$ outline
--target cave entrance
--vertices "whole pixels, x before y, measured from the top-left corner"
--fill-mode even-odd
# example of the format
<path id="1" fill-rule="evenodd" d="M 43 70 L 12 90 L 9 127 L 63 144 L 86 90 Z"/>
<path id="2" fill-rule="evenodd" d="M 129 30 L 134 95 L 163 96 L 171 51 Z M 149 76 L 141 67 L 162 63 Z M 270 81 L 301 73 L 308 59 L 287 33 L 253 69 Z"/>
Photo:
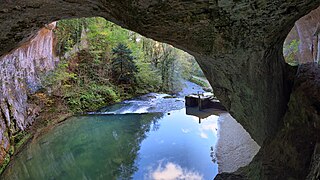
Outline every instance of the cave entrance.
<path id="1" fill-rule="evenodd" d="M 175 126 L 181 134 L 193 134 L 198 140 L 191 136 L 187 139 L 178 139 L 179 133 L 170 135 L 169 139 L 174 140 L 171 144 L 163 145 L 161 140 L 158 145 L 153 144 L 156 139 L 151 140 L 147 146 L 167 148 L 180 143 L 185 144 L 177 148 L 186 148 L 193 153 L 199 153 L 192 158 L 202 159 L 200 155 L 206 156 L 207 163 L 198 163 L 196 167 L 181 163 L 162 159 L 154 160 L 158 164 L 154 165 L 152 173 L 147 175 L 153 178 L 165 178 L 171 173 L 177 174 L 177 178 L 211 178 L 218 173 L 217 167 L 217 157 L 221 167 L 218 172 L 231 172 L 249 163 L 260 147 L 253 141 L 248 133 L 225 111 L 219 118 L 221 130 L 220 135 L 222 140 L 217 151 L 222 156 L 216 157 L 215 146 L 211 141 L 217 142 L 218 116 L 205 117 L 198 128 L 177 126 L 179 124 L 198 124 L 198 119 L 191 116 L 186 116 L 184 110 L 179 110 L 180 106 L 184 106 L 182 97 L 191 93 L 204 93 L 203 89 L 210 90 L 210 86 L 199 66 L 192 56 L 169 45 L 148 39 L 134 32 L 126 30 L 101 18 L 78 19 L 64 20 L 47 25 L 45 29 L 40 31 L 35 39 L 30 41 L 31 47 L 26 44 L 24 48 L 13 53 L 23 54 L 19 58 L 29 57 L 25 52 L 37 53 L 39 51 L 44 52 L 43 57 L 26 58 L 33 62 L 34 73 L 30 74 L 36 82 L 29 81 L 25 84 L 31 88 L 29 103 L 39 103 L 44 105 L 45 112 L 40 112 L 40 120 L 53 118 L 63 111 L 82 112 L 90 111 L 91 116 L 81 117 L 74 117 L 53 130 L 53 134 L 49 134 L 42 140 L 36 142 L 46 151 L 38 151 L 31 145 L 20 154 L 21 161 L 16 160 L 15 164 L 23 164 L 30 157 L 26 151 L 34 152 L 28 162 L 48 169 L 56 168 L 58 174 L 53 174 L 28 168 L 28 174 L 43 178 L 50 176 L 57 177 L 82 175 L 77 168 L 71 168 L 76 164 L 87 177 L 96 177 L 86 173 L 86 166 L 77 158 L 85 157 L 96 161 L 100 159 L 83 149 L 100 148 L 93 151 L 103 153 L 95 138 L 102 138 L 101 133 L 108 125 L 99 125 L 99 120 L 110 121 L 125 119 L 117 124 L 109 133 L 107 145 L 111 146 L 110 159 L 108 155 L 103 158 L 109 163 L 112 170 L 119 172 L 114 175 L 107 174 L 100 174 L 105 177 L 115 177 L 128 178 L 134 175 L 136 162 L 134 161 L 139 149 L 147 151 L 145 146 L 140 147 L 140 143 L 149 141 L 141 142 L 149 131 L 169 134 L 171 128 L 164 123 L 159 125 L 156 121 L 181 120 L 176 124 L 170 124 L 171 127 Z M 62 162 L 64 168 L 69 169 L 69 175 L 62 173 L 66 169 L 59 170 L 47 160 L 38 161 L 49 152 L 55 161 Z M 4 177 L 14 176 L 24 178 L 20 165 L 5 170 Z M 38 72 L 37 60 L 46 65 L 47 61 L 56 65 L 54 69 L 43 69 Z M 104 106 L 115 103 L 121 99 L 131 98 L 146 93 L 150 94 L 100 109 Z M 126 149 L 124 144 L 117 145 L 117 141 L 126 142 L 134 142 Z M 62 149 L 63 158 L 57 156 L 55 148 Z M 61 136 L 70 137 L 72 133 L 79 136 L 63 140 Z M 86 125 L 75 123 L 79 120 L 91 123 Z M 209 140 L 209 144 L 199 144 L 199 141 Z M 245 154 L 243 161 L 238 157 L 239 153 Z M 92 136 L 88 135 L 88 127 L 92 129 Z M 158 129 L 162 126 L 168 126 L 165 131 Z M 69 162 L 68 155 L 73 156 L 74 160 Z M 42 46 L 38 39 L 42 42 L 51 47 Z M 136 179 L 141 179 L 141 171 L 139 175 L 135 175 Z M 48 31 L 54 31 L 54 39 Z M 174 157 L 180 157 L 181 149 Z M 24 63 L 24 59 L 15 59 L 19 62 Z M 241 135 L 241 141 L 234 141 Z M 151 111 L 150 115 L 140 114 Z M 135 126 L 134 130 L 125 125 Z M 192 169 L 202 169 L 201 173 Z M 224 144 L 228 141 L 237 143 Z M 232 137 L 230 141 L 231 134 L 226 131 L 232 131 Z M 117 153 L 119 147 L 122 153 Z M 230 148 L 235 152 L 230 154 Z M 48 33 L 50 38 L 44 37 Z M 135 133 L 121 133 L 129 131 Z M 5 59 L 11 58 L 10 54 Z M 228 156 L 223 155 L 228 151 Z M 232 162 L 237 158 L 237 163 Z M 50 55 L 55 57 L 45 57 Z"/>
<path id="2" fill-rule="evenodd" d="M 314 63 L 318 63 L 320 58 L 320 23 L 319 19 L 320 11 L 320 6 L 318 8 L 296 21 L 294 26 L 289 33 L 284 43 L 284 48 L 283 52 L 286 62 L 291 65 L 295 66 L 301 64 Z"/>

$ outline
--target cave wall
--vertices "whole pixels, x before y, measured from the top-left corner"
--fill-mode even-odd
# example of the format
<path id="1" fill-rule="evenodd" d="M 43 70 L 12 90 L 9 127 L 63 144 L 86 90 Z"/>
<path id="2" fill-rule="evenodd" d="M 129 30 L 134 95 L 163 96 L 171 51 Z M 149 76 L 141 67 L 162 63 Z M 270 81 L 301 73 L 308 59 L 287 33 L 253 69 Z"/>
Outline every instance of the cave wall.
<path id="1" fill-rule="evenodd" d="M 36 115 L 41 110 L 34 104 L 29 103 L 28 99 L 28 95 L 33 93 L 39 89 L 41 75 L 48 71 L 53 70 L 58 60 L 55 56 L 53 50 L 53 44 L 54 38 L 52 28 L 56 27 L 54 22 L 45 28 L 41 29 L 32 40 L 25 42 L 22 46 L 6 55 L 2 56 L 0 59 L 0 132 L 0 165 L 9 152 L 12 142 L 11 142 L 14 135 L 23 130 L 28 126 L 32 124 Z"/>
<path id="2" fill-rule="evenodd" d="M 215 179 L 219 180 L 232 179 L 244 180 L 245 179 L 281 180 L 285 179 L 300 180 L 304 179 L 311 180 L 318 180 L 320 177 L 320 154 L 319 150 L 320 138 L 320 110 L 319 106 L 320 98 L 320 68 L 318 64 L 312 63 L 306 63 L 301 65 L 295 74 L 294 83 L 292 91 L 288 105 L 288 109 L 283 119 L 284 121 L 284 126 L 278 131 L 274 137 L 267 139 L 251 163 L 247 166 L 238 170 L 233 173 L 223 173 L 218 175 Z"/>

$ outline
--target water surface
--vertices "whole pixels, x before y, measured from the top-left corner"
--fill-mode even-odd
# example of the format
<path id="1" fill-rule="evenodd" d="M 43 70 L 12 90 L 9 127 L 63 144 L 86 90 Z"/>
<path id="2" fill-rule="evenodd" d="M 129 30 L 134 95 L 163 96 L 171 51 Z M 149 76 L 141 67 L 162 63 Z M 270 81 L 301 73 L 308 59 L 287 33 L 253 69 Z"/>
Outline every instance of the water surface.
<path id="1" fill-rule="evenodd" d="M 204 112 L 207 118 L 201 120 L 201 125 L 197 117 L 186 115 L 186 109 L 184 109 L 184 96 L 192 93 L 203 92 L 202 88 L 193 83 L 186 81 L 184 89 L 174 97 L 164 94 L 151 93 L 140 97 L 103 108 L 98 112 L 93 112 L 86 116 L 74 116 L 31 143 L 12 160 L 0 179 L 15 179 L 19 180 L 30 179 L 111 179 L 136 179 L 140 180 L 165 179 L 185 179 L 189 180 L 208 179 L 213 179 L 218 172 L 218 164 L 220 172 L 231 172 L 248 164 L 257 152 L 259 147 L 241 125 L 227 113 L 223 113 L 220 117 L 213 115 L 207 117 L 209 109 Z M 188 110 L 188 114 L 194 114 L 193 111 Z"/>
<path id="2" fill-rule="evenodd" d="M 29 144 L 26 149 L 16 156 L 11 164 L 2 175 L 2 179 L 98 179 L 166 179 L 170 178 L 177 179 L 212 179 L 217 173 L 217 164 L 213 162 L 211 156 L 214 145 L 216 141 L 217 131 L 217 116 L 212 116 L 204 120 L 202 124 L 198 124 L 198 119 L 185 114 L 185 109 L 172 111 L 169 114 L 164 113 L 109 115 L 76 116 L 64 122 L 47 134 L 42 137 L 36 142 Z"/>

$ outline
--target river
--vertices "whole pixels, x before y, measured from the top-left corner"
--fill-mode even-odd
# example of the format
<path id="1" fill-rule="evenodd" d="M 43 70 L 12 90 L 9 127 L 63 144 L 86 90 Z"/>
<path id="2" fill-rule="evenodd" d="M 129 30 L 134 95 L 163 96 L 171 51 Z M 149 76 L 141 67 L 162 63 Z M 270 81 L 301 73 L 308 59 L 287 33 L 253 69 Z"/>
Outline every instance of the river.
<path id="1" fill-rule="evenodd" d="M 25 149 L 16 155 L 2 175 L 1 179 L 113 179 L 205 179 L 213 179 L 218 172 L 230 172 L 249 163 L 260 147 L 254 142 L 241 126 L 227 113 L 221 113 L 220 116 L 212 115 L 201 120 L 200 125 L 198 117 L 187 115 L 184 105 L 184 96 L 192 93 L 203 92 L 202 88 L 190 82 L 185 82 L 185 88 L 174 97 L 164 94 L 151 93 L 140 97 L 103 108 L 97 112 L 92 112 L 85 115 L 72 117 L 62 123 L 36 141 L 28 144 Z"/>

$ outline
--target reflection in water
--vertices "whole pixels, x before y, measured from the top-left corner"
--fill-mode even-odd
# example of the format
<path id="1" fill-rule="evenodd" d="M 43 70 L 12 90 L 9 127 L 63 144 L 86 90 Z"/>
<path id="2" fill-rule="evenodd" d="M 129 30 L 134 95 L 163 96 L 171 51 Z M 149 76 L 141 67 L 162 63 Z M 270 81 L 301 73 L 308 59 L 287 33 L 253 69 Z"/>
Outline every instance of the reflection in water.
<path id="1" fill-rule="evenodd" d="M 217 142 L 217 133 L 216 129 L 218 116 L 211 116 L 203 120 L 203 124 L 198 124 L 198 121 L 196 117 L 185 115 L 185 109 L 177 111 L 173 111 L 170 115 L 166 115 L 159 121 L 160 127 L 157 131 L 154 131 L 147 134 L 148 137 L 142 141 L 139 156 L 135 163 L 138 168 L 133 177 L 135 179 L 150 179 L 150 173 L 158 169 L 158 172 L 165 170 L 168 164 L 175 164 L 177 170 L 180 166 L 184 171 L 181 172 L 193 172 L 193 174 L 197 174 L 204 179 L 213 179 L 218 171 L 217 165 L 212 161 L 211 154 L 211 147 Z M 203 138 L 204 135 L 207 138 Z"/>
<path id="2" fill-rule="evenodd" d="M 100 179 L 126 179 L 130 178 L 137 168 L 134 163 L 139 151 L 141 141 L 146 137 L 145 133 L 150 131 L 150 124 L 155 123 L 163 114 L 141 114 L 98 116 L 86 116 L 74 117 L 63 123 L 44 136 L 36 142 L 32 143 L 13 160 L 11 164 L 2 175 L 1 179 Z"/>
<path id="3" fill-rule="evenodd" d="M 203 119 L 205 119 L 210 116 L 213 115 L 219 116 L 220 114 L 225 113 L 225 111 L 217 109 L 212 108 L 208 108 L 199 110 L 199 108 L 197 107 L 186 107 L 186 114 L 189 115 L 193 116 L 198 117 L 198 121 L 200 125 Z"/>
<path id="4" fill-rule="evenodd" d="M 210 156 L 211 148 L 216 142 L 216 132 L 217 116 L 212 116 L 206 119 L 199 125 L 196 118 L 185 115 L 185 109 L 170 112 L 170 116 L 161 113 L 141 114 L 80 116 L 74 117 L 64 122 L 42 137 L 35 142 L 31 143 L 11 162 L 9 166 L 2 175 L 1 179 L 118 179 L 168 179 L 170 176 L 174 179 L 212 179 L 217 173 L 217 164 L 213 163 Z"/>
<path id="5" fill-rule="evenodd" d="M 245 166 L 250 163 L 254 156 L 256 155 L 260 148 L 258 144 L 254 141 L 246 130 L 228 113 L 224 113 L 219 116 L 218 122 L 219 126 L 218 135 L 218 141 L 216 145 L 216 154 L 219 167 L 219 173 L 224 172 L 232 172 L 236 171 L 240 167 Z"/>
<path id="6" fill-rule="evenodd" d="M 178 165 L 171 162 L 168 162 L 164 167 L 160 164 L 155 170 L 151 171 L 148 177 L 148 179 L 161 180 L 199 180 L 203 179 L 203 175 L 202 177 L 199 173 L 191 171 L 190 170 L 181 168 L 182 167 Z"/>
<path id="7" fill-rule="evenodd" d="M 99 113 L 95 112 L 91 114 L 110 114 L 106 115 L 78 116 L 70 118 L 34 142 L 30 143 L 21 153 L 16 156 L 2 175 L 0 179 L 15 179 L 19 180 L 30 179 L 128 179 L 148 180 L 153 179 L 195 179 L 213 179 L 218 172 L 218 166 L 215 159 L 218 159 L 219 171 L 232 171 L 249 162 L 257 151 L 257 146 L 241 126 L 227 113 L 222 114 L 218 121 L 218 116 L 211 114 L 216 112 L 209 109 L 200 111 L 193 109 L 183 109 L 184 105 L 183 96 L 198 91 L 200 87 L 187 81 L 187 86 L 177 98 L 162 98 L 166 95 L 152 93 L 133 100 L 129 100 L 115 105 L 104 108 Z M 150 114 L 117 114 L 120 113 L 134 113 L 148 112 Z M 194 116 L 187 116 L 185 111 L 189 114 Z"/>

